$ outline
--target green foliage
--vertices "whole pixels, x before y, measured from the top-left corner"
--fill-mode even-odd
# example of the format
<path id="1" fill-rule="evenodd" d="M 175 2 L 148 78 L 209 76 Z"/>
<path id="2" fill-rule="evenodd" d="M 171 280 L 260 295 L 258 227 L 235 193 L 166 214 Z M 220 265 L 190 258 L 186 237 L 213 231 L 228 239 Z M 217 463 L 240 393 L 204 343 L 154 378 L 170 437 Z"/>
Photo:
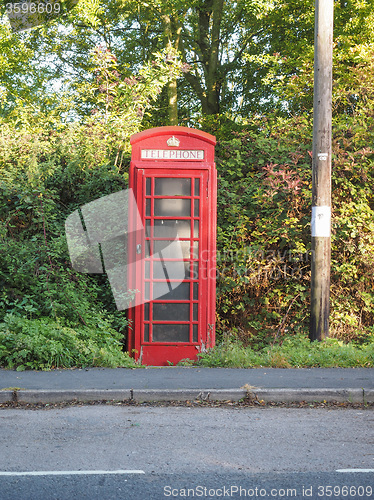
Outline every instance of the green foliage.
<path id="1" fill-rule="evenodd" d="M 245 347 L 240 343 L 227 340 L 206 353 L 200 354 L 198 364 L 203 366 L 214 367 L 248 368 L 255 367 L 291 368 L 314 367 L 374 367 L 374 336 L 371 343 L 360 346 L 351 343 L 346 344 L 336 339 L 327 339 L 321 342 L 315 342 L 311 343 L 307 337 L 300 335 L 291 337 L 287 337 L 281 345 L 268 346 L 258 351 Z"/>
<path id="2" fill-rule="evenodd" d="M 48 370 L 54 368 L 66 368 L 92 366 L 120 367 L 134 367 L 134 361 L 125 353 L 121 351 L 121 335 L 110 327 L 110 323 L 102 319 L 95 328 L 83 327 L 71 328 L 58 321 L 53 321 L 49 318 L 44 317 L 32 320 L 8 314 L 0 325 L 0 366 L 7 368 L 20 370 L 31 369 Z"/>
<path id="3" fill-rule="evenodd" d="M 116 310 L 110 286 L 105 276 L 79 274 L 71 268 L 66 242 L 64 225 L 67 216 L 81 205 L 127 187 L 129 139 L 132 134 L 138 132 L 144 115 L 165 84 L 178 73 L 180 66 L 176 53 L 170 51 L 154 55 L 154 60 L 138 68 L 137 74 L 120 75 L 117 69 L 115 56 L 107 49 L 98 47 L 93 53 L 92 62 L 93 78 L 84 84 L 75 85 L 75 113 L 87 114 L 82 120 L 64 123 L 59 114 L 70 112 L 74 100 L 62 101 L 61 106 L 46 112 L 34 105 L 18 102 L 18 107 L 8 109 L 1 121 L 0 154 L 0 251 L 3 257 L 0 264 L 0 319 L 16 316 L 19 325 L 23 316 L 25 320 L 21 330 L 12 322 L 11 338 L 2 337 L 4 354 L 0 361 L 5 366 L 23 366 L 29 368 L 48 368 L 52 366 L 80 366 L 84 364 L 114 366 L 128 362 L 119 339 L 125 335 L 128 324 L 125 313 Z M 100 342 L 101 330 L 104 326 L 108 332 L 104 342 Z M 77 354 L 84 343 L 87 348 L 81 358 Z M 28 341 L 25 332 L 29 325 L 30 331 Z M 45 340 L 50 348 L 42 348 Z M 52 333 L 49 339 L 47 332 L 49 328 Z M 78 342 L 72 342 L 75 334 Z M 113 335 L 113 343 L 108 342 Z"/>
<path id="4" fill-rule="evenodd" d="M 217 321 L 218 331 L 249 346 L 257 353 L 291 334 L 306 333 L 308 329 L 310 276 L 311 151 L 312 124 L 308 115 L 285 118 L 270 115 L 249 121 L 235 122 L 226 115 L 203 119 L 206 127 L 217 132 L 219 139 L 216 152 L 218 175 L 218 254 Z M 64 233 L 64 220 L 80 205 L 127 187 L 128 154 L 122 145 L 112 146 L 113 132 L 108 133 L 104 122 L 87 121 L 63 125 L 54 116 L 23 110 L 16 122 L 4 121 L 0 146 L 0 249 L 3 256 L 0 266 L 0 315 L 14 313 L 32 320 L 48 317 L 74 328 L 80 326 L 94 328 L 100 314 L 118 331 L 126 332 L 126 315 L 116 311 L 106 276 L 90 276 L 74 272 L 70 266 Z M 363 96 L 350 114 L 334 115 L 334 130 L 331 334 L 345 341 L 365 342 L 370 336 L 374 322 L 373 267 L 374 154 L 370 146 L 374 139 L 372 99 L 370 86 L 362 87 Z M 356 78 L 366 74 L 367 68 L 355 65 Z"/>
<path id="5" fill-rule="evenodd" d="M 0 147 L 0 250 L 2 257 L 0 264 L 0 321 L 11 314 L 25 319 L 23 336 L 27 325 L 34 326 L 35 338 L 24 352 L 26 367 L 59 366 L 66 362 L 68 366 L 81 363 L 113 366 L 122 360 L 123 344 L 116 340 L 122 339 L 128 324 L 125 313 L 116 310 L 112 294 L 105 276 L 77 274 L 71 267 L 66 242 L 64 225 L 67 216 L 79 206 L 107 194 L 127 188 L 127 175 L 123 168 L 128 162 L 128 156 L 123 153 L 111 161 L 111 152 L 102 136 L 98 133 L 99 128 L 89 124 L 75 124 L 56 127 L 47 122 L 53 117 L 38 112 L 38 118 L 29 112 L 24 112 L 17 124 L 3 120 Z M 92 345 L 83 358 L 68 355 L 64 357 L 60 352 L 65 341 L 55 347 L 61 358 L 55 358 L 46 351 L 44 358 L 36 357 L 37 346 L 41 345 L 49 327 L 68 342 L 72 332 L 77 331 L 80 341 Z M 99 325 L 106 325 L 108 336 L 115 334 L 116 343 L 99 342 L 101 333 Z M 2 358 L 2 363 L 7 366 L 20 364 L 15 350 L 13 360 Z M 22 334 L 17 330 L 14 339 Z"/>
<path id="6" fill-rule="evenodd" d="M 309 211 L 311 199 L 311 125 L 308 119 L 303 117 L 287 120 L 278 118 L 255 120 L 241 132 L 234 132 L 231 140 L 221 140 L 217 151 L 218 187 L 218 258 L 219 274 L 217 298 L 220 330 L 236 329 L 236 335 L 244 341 L 254 346 L 259 346 L 277 333 L 282 335 L 289 329 L 306 328 L 306 304 L 309 286 L 310 247 L 309 228 L 310 220 Z"/>
<path id="7" fill-rule="evenodd" d="M 217 325 L 224 344 L 209 355 L 222 360 L 244 355 L 236 343 L 243 342 L 249 366 L 269 351 L 273 364 L 320 363 L 301 341 L 308 329 L 310 277 L 310 238 L 312 105 L 314 16 L 312 2 L 236 2 L 229 10 L 220 0 L 191 2 L 188 6 L 180 0 L 124 1 L 94 2 L 81 0 L 74 10 L 59 20 L 26 32 L 11 34 L 5 20 L 0 25 L 0 74 L 2 82 L 0 92 L 0 321 L 29 324 L 35 338 L 44 336 L 48 323 L 71 343 L 72 331 L 96 334 L 103 321 L 108 331 L 123 335 L 127 326 L 126 314 L 116 311 L 106 276 L 80 274 L 71 269 L 64 233 L 64 223 L 68 215 L 85 203 L 127 187 L 130 135 L 151 124 L 166 125 L 163 104 L 167 98 L 167 84 L 178 79 L 180 122 L 192 124 L 217 135 L 218 203 L 218 254 Z M 333 204 L 331 300 L 331 335 L 339 340 L 370 346 L 374 322 L 374 113 L 373 0 L 365 2 L 335 2 L 333 124 Z M 327 358 L 336 360 L 338 351 L 353 360 L 349 346 L 326 342 Z M 286 353 L 290 334 L 299 340 L 291 357 Z M 199 104 L 210 113 L 222 109 L 223 114 L 200 115 Z M 42 359 L 39 366 L 54 366 L 58 362 Z M 25 330 L 15 328 L 21 339 Z M 371 347 L 362 347 L 362 352 L 370 353 Z"/>
<path id="8" fill-rule="evenodd" d="M 246 63 L 243 67 L 243 92 L 244 96 L 241 113 L 246 114 L 257 112 L 259 108 L 262 113 L 273 112 L 274 108 L 284 115 L 299 115 L 303 113 L 313 113 L 313 74 L 315 6 L 313 0 L 307 0 L 302 3 L 292 0 L 286 2 L 274 2 L 265 19 L 266 23 L 256 42 L 262 46 L 261 52 L 252 47 L 242 55 Z M 339 113 L 350 113 L 364 94 L 362 87 L 372 87 L 371 73 L 374 26 L 374 0 L 368 0 L 364 2 L 341 1 L 334 4 L 333 110 Z M 370 68 L 367 74 L 360 74 L 362 81 L 357 78 L 356 69 L 361 63 Z M 251 94 L 255 100 L 247 99 Z"/>
<path id="9" fill-rule="evenodd" d="M 288 333 L 308 330 L 310 277 L 310 224 L 312 123 L 308 115 L 283 118 L 269 115 L 243 124 L 240 133 L 235 125 L 231 134 L 220 140 L 217 148 L 218 188 L 218 262 L 219 274 L 217 298 L 219 332 L 230 331 L 232 336 L 257 349 L 275 338 L 279 339 Z M 368 82 L 360 88 L 354 86 L 356 95 L 355 105 L 349 112 L 335 113 L 333 127 L 332 203 L 333 207 L 332 230 L 331 325 L 330 335 L 348 341 L 363 341 L 369 334 L 374 322 L 374 239 L 374 162 L 373 91 L 369 78 L 374 78 L 373 65 L 356 64 L 351 68 L 355 80 Z M 347 100 L 352 89 L 346 88 Z"/>
<path id="10" fill-rule="evenodd" d="M 276 111 L 285 115 L 311 113 L 313 105 L 313 91 L 314 1 L 306 0 L 301 3 L 294 0 L 266 0 L 226 2 L 219 0 L 194 0 L 187 3 L 180 0 L 113 0 L 101 1 L 81 0 L 70 13 L 45 25 L 26 32 L 12 33 L 5 20 L 0 26 L 0 51 L 3 55 L 0 66 L 0 78 L 4 87 L 1 91 L 4 101 L 2 112 L 6 113 L 22 104 L 42 103 L 43 109 L 56 109 L 60 104 L 62 94 L 74 113 L 87 111 L 90 107 L 81 100 L 83 89 L 89 84 L 90 91 L 103 85 L 103 81 L 94 83 L 95 60 L 94 53 L 101 47 L 115 58 L 115 70 L 124 78 L 131 78 L 145 62 L 149 63 L 168 46 L 180 51 L 184 70 L 178 79 L 179 109 L 182 123 L 196 123 L 202 113 L 239 113 L 244 117 Z M 355 82 L 352 68 L 361 63 L 370 64 L 370 53 L 374 40 L 374 0 L 356 2 L 348 1 L 334 2 L 334 106 L 345 112 L 355 106 L 360 82 Z M 109 95 L 118 91 L 112 72 L 106 82 L 113 86 L 105 92 L 100 91 L 102 104 L 108 103 Z M 159 100 L 167 100 L 166 93 L 162 93 Z M 54 88 L 59 88 L 58 93 L 50 90 Z M 157 113 L 153 121 L 157 123 Z"/>

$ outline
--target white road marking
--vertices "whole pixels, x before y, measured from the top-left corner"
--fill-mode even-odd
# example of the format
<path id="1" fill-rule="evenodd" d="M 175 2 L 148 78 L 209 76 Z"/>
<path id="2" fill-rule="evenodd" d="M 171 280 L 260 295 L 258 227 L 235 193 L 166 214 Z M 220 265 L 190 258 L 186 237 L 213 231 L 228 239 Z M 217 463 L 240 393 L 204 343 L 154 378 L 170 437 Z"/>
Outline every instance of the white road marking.
<path id="1" fill-rule="evenodd" d="M 79 471 L 26 471 L 22 472 L 4 471 L 0 471 L 0 476 L 33 476 L 64 475 L 94 475 L 117 474 L 145 474 L 144 470 L 114 470 L 110 471 L 98 470 L 83 470 Z"/>
<path id="2" fill-rule="evenodd" d="M 374 469 L 338 469 L 340 470 L 336 470 L 336 472 L 347 473 L 351 472 L 354 473 L 361 473 L 359 472 L 366 473 L 370 473 L 370 472 L 374 473 Z"/>

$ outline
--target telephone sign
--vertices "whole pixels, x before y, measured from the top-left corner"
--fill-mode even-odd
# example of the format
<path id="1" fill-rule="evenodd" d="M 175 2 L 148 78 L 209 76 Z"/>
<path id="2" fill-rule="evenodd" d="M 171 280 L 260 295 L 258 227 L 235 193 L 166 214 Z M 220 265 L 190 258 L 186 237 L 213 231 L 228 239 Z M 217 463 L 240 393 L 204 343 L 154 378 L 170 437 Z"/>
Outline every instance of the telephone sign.
<path id="1" fill-rule="evenodd" d="M 178 362 L 186 358 L 196 360 L 198 353 L 214 345 L 215 341 L 216 231 L 216 201 L 217 185 L 214 155 L 215 138 L 207 133 L 185 127 L 158 127 L 136 134 L 131 138 L 132 156 L 130 168 L 129 187 L 133 189 L 142 227 L 138 228 L 139 222 L 129 222 L 129 260 L 132 264 L 127 288 L 137 291 L 133 307 L 129 309 L 128 349 L 131 355 L 143 364 L 160 366 Z"/>

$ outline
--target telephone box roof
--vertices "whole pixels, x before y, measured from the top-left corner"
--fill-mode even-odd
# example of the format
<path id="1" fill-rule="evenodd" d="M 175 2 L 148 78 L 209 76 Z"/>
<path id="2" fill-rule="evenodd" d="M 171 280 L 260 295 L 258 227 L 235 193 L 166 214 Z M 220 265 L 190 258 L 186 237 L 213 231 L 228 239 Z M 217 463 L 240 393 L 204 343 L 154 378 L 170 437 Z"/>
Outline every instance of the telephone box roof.
<path id="1" fill-rule="evenodd" d="M 145 139 L 153 137 L 158 137 L 162 135 L 167 135 L 174 134 L 191 137 L 195 138 L 200 139 L 208 143 L 215 145 L 216 143 L 216 138 L 212 135 L 206 132 L 199 130 L 193 129 L 188 127 L 174 126 L 166 126 L 162 127 L 159 127 L 148 129 L 133 135 L 130 140 L 130 143 L 133 145 Z"/>

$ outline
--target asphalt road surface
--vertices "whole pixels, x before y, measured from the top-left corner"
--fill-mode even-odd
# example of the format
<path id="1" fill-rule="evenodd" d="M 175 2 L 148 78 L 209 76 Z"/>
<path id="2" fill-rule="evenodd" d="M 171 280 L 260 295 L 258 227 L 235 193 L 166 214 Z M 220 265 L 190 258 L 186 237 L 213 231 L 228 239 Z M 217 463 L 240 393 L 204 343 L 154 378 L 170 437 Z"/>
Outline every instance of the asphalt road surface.
<path id="1" fill-rule="evenodd" d="M 103 499 L 224 498 L 374 498 L 374 410 L 351 409 L 241 408 L 218 408 L 99 406 L 85 406 L 46 410 L 4 409 L 0 411 L 0 500 Z"/>

